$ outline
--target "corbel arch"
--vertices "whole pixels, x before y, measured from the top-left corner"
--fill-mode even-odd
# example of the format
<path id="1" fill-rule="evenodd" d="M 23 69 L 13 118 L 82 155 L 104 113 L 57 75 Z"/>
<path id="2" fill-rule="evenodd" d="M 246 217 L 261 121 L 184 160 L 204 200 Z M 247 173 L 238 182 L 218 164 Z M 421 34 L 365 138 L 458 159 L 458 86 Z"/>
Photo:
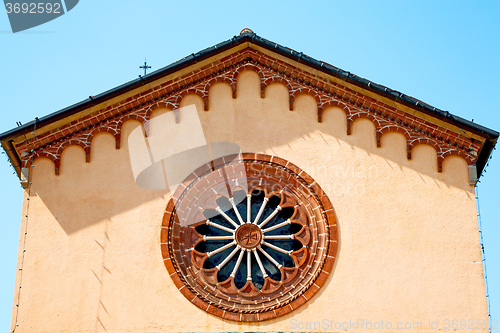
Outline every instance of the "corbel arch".
<path id="1" fill-rule="evenodd" d="M 154 111 L 161 108 L 173 110 L 177 108 L 178 108 L 178 103 L 177 105 L 169 99 L 170 100 L 159 101 L 149 106 L 145 113 L 145 117 L 146 121 L 149 121 L 151 117 L 153 111 Z"/>
<path id="2" fill-rule="evenodd" d="M 196 95 L 200 97 L 203 101 L 204 107 L 204 111 L 208 111 L 208 91 L 203 91 L 199 89 L 193 88 L 194 89 L 190 89 L 182 91 L 176 98 L 174 103 L 177 105 L 177 109 L 178 108 L 183 98 L 188 95 Z"/>
<path id="3" fill-rule="evenodd" d="M 280 77 L 273 76 L 273 77 L 265 79 L 261 85 L 261 98 L 265 98 L 265 90 L 270 84 L 275 83 L 280 83 L 287 87 L 289 95 L 292 88 L 292 87 L 288 80 L 285 79 Z"/>
<path id="4" fill-rule="evenodd" d="M 351 112 L 349 106 L 342 102 L 340 102 L 336 100 L 330 100 L 326 102 L 324 102 L 320 105 L 318 105 L 318 122 L 322 122 L 323 113 L 329 108 L 337 107 L 345 111 L 346 115 L 346 118 Z"/>
<path id="5" fill-rule="evenodd" d="M 88 142 L 88 139 L 89 135 L 84 136 L 86 137 L 72 139 L 64 142 L 58 147 L 55 154 L 57 159 L 60 159 L 63 151 L 70 146 L 76 146 L 80 147 L 84 150 L 86 157 L 86 163 L 90 162 L 90 142 Z"/>
<path id="6" fill-rule="evenodd" d="M 369 113 L 365 113 L 359 112 L 354 113 L 349 110 L 350 111 L 348 115 L 347 116 L 347 135 L 351 135 L 352 133 L 352 123 L 356 120 L 362 118 L 366 118 L 370 120 L 374 123 L 375 129 L 375 133 L 378 133 L 377 132 L 381 126 L 379 119 L 378 119 L 373 115 Z"/>
<path id="7" fill-rule="evenodd" d="M 135 120 L 140 122 L 144 128 L 144 124 L 147 120 L 146 116 L 144 116 L 136 114 L 130 114 L 123 117 L 119 120 L 118 121 L 116 127 L 119 132 L 116 137 L 115 135 L 116 141 L 116 149 L 120 149 L 121 141 L 121 136 L 122 132 L 123 124 L 129 120 Z"/>
<path id="8" fill-rule="evenodd" d="M 474 160 L 473 162 L 472 157 L 464 152 L 458 150 L 452 149 L 447 150 L 447 151 L 442 153 L 443 162 L 447 157 L 454 156 L 458 156 L 462 158 L 466 161 L 468 165 L 474 165 Z"/>
<path id="9" fill-rule="evenodd" d="M 319 94 L 314 91 L 313 89 L 309 88 L 300 88 L 290 93 L 289 101 L 289 105 L 290 111 L 293 111 L 293 105 L 296 98 L 298 96 L 302 94 L 307 94 L 311 96 L 315 99 L 319 111 L 319 106 L 321 101 L 320 98 Z"/>
<path id="10" fill-rule="evenodd" d="M 391 125 L 386 125 L 380 128 L 377 128 L 376 133 L 377 147 L 381 147 L 381 137 L 385 134 L 391 132 L 396 132 L 404 135 L 406 139 L 407 145 L 411 138 L 409 131 L 405 128 L 398 126 L 390 124 Z"/>
<path id="11" fill-rule="evenodd" d="M 31 160 L 32 160 L 34 164 L 37 159 L 44 158 L 49 160 L 53 162 L 54 164 L 55 171 L 55 175 L 59 175 L 60 160 L 61 159 L 57 157 L 52 153 L 45 152 L 41 152 L 36 154 L 30 159 L 27 159 L 25 164 L 24 166 L 25 168 L 29 168 L 32 166 L 27 163 Z"/>
<path id="12" fill-rule="evenodd" d="M 437 156 L 437 160 L 438 172 L 442 172 L 442 163 L 444 159 L 443 158 L 441 151 L 441 149 L 438 144 L 434 141 L 427 138 L 418 138 L 408 143 L 407 150 L 407 159 L 410 160 L 412 159 L 412 150 L 417 146 L 422 144 L 431 146 L 435 149 Z"/>
<path id="13" fill-rule="evenodd" d="M 232 98 L 235 99 L 236 97 L 236 81 L 228 79 L 227 77 L 219 76 L 209 80 L 206 84 L 204 90 L 206 91 L 207 97 L 207 104 L 208 102 L 209 91 L 212 86 L 217 83 L 225 83 L 229 85 L 231 87 L 232 91 Z M 208 111 L 208 103 L 207 106 L 207 110 L 205 111 Z"/>
<path id="14" fill-rule="evenodd" d="M 115 148 L 119 150 L 120 129 L 116 127 L 105 126 L 101 126 L 101 127 L 95 129 L 89 134 L 88 141 L 89 148 L 88 157 L 88 163 L 90 160 L 90 156 L 91 144 L 94 137 L 96 135 L 100 133 L 108 133 L 112 135 L 115 139 Z"/>
<path id="15" fill-rule="evenodd" d="M 261 98 L 263 95 L 263 90 L 265 89 L 264 82 L 264 74 L 261 68 L 252 64 L 244 64 L 236 69 L 233 74 L 232 77 L 232 81 L 234 82 L 233 93 L 233 98 L 236 98 L 236 92 L 237 78 L 241 72 L 245 71 L 246 70 L 250 70 L 256 72 L 259 76 L 260 80 L 261 94 Z"/>

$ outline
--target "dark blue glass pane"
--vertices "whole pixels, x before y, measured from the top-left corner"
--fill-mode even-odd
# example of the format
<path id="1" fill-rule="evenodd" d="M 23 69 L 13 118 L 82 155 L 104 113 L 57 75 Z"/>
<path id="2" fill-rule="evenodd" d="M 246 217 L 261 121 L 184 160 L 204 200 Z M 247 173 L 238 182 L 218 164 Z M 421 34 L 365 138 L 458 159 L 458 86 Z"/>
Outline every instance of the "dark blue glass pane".
<path id="1" fill-rule="evenodd" d="M 240 252 L 238 251 L 231 259 L 231 260 L 226 263 L 224 267 L 222 267 L 217 276 L 219 282 L 221 282 L 227 280 L 230 276 L 234 267 L 235 266 Z M 234 250 L 233 246 L 228 254 Z"/>
<path id="2" fill-rule="evenodd" d="M 229 198 L 223 197 L 219 197 L 216 201 L 219 206 L 224 213 L 232 219 L 235 223 L 239 224 L 239 220 L 233 210 L 232 205 L 228 199 Z M 225 218 L 219 215 L 220 218 L 225 220 Z M 231 223 L 231 228 L 234 229 L 234 227 Z M 226 222 L 229 223 L 231 222 Z"/>
<path id="3" fill-rule="evenodd" d="M 255 219 L 261 206 L 262 205 L 264 200 L 265 194 L 263 191 L 256 190 L 252 192 L 251 203 L 251 218 L 252 216 L 251 222 L 255 221 Z"/>
<path id="4" fill-rule="evenodd" d="M 220 252 L 214 255 L 206 260 L 203 267 L 206 268 L 212 268 L 216 266 L 222 262 L 230 253 L 234 248 L 234 246 L 231 247 Z M 219 248 L 220 246 L 216 247 Z M 221 281 L 223 280 L 218 280 Z"/>
<path id="5" fill-rule="evenodd" d="M 247 281 L 247 277 L 246 258 L 246 252 L 243 257 L 242 262 L 240 265 L 239 269 L 237 271 L 235 278 L 235 284 L 238 289 L 242 288 L 246 283 Z"/>
<path id="6" fill-rule="evenodd" d="M 288 224 L 276 229 L 266 232 L 266 235 L 291 235 L 296 233 L 301 230 L 302 226 L 300 224 L 292 223 L 293 224 Z"/>
<path id="7" fill-rule="evenodd" d="M 254 255 L 252 253 L 252 266 L 251 264 L 252 270 L 252 280 L 256 288 L 261 289 L 263 285 L 264 281 L 263 275 L 259 267 Z"/>
<path id="8" fill-rule="evenodd" d="M 201 224 L 195 228 L 196 231 L 202 235 L 211 236 L 226 236 L 231 235 L 231 233 L 227 231 L 211 226 L 209 226 L 205 224 Z M 220 226 L 222 224 L 218 222 L 217 222 Z M 211 221 L 214 222 L 216 221 Z"/>
<path id="9" fill-rule="evenodd" d="M 234 201 L 243 220 L 244 221 L 246 222 L 247 216 L 247 199 L 246 192 L 241 190 L 240 190 L 233 192 L 233 197 Z"/>
<path id="10" fill-rule="evenodd" d="M 265 255 L 260 252 L 259 253 L 260 257 L 267 274 L 268 274 L 270 278 L 276 281 L 280 281 L 281 279 L 281 272 Z M 275 259 L 274 256 L 273 259 Z"/>
<path id="11" fill-rule="evenodd" d="M 277 262 L 286 267 L 295 267 L 295 263 L 291 257 L 287 254 L 277 251 L 265 245 L 261 247 L 277 261 Z M 288 251 L 289 250 L 294 247 L 293 246 L 293 242 L 297 242 L 295 241 L 290 241 L 286 242 L 269 242 L 276 246 L 284 249 Z"/>
<path id="12" fill-rule="evenodd" d="M 213 209 L 205 209 L 203 212 L 206 218 L 213 222 L 228 228 L 231 229 L 235 229 L 235 227 L 222 216 L 216 211 Z M 219 229 L 221 232 L 223 231 Z M 224 235 L 226 234 L 222 234 L 220 235 Z M 214 228 L 216 227 L 211 227 Z"/>
<path id="13" fill-rule="evenodd" d="M 219 241 L 203 241 L 197 244 L 195 247 L 196 250 L 202 253 L 213 251 L 231 242 L 231 240 L 221 240 Z"/>

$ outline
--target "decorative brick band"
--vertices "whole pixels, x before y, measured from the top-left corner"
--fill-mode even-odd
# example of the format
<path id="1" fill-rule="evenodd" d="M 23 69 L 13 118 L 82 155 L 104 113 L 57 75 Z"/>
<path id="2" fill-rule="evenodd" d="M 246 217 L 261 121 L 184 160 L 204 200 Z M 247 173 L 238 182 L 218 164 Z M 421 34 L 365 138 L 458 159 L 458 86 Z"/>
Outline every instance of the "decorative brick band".
<path id="1" fill-rule="evenodd" d="M 407 141 L 407 157 L 411 160 L 411 151 L 417 144 L 429 144 L 437 150 L 438 169 L 441 173 L 443 160 L 448 156 L 455 155 L 463 157 L 469 165 L 475 164 L 481 147 L 481 142 L 456 133 L 342 86 L 336 83 L 326 81 L 298 68 L 249 48 L 233 54 L 178 79 L 163 84 L 52 131 L 41 135 L 36 139 L 34 152 L 30 150 L 33 146 L 33 142 L 24 142 L 15 146 L 19 154 L 26 152 L 22 158 L 25 168 L 33 158 L 44 157 L 51 159 L 55 164 L 58 175 L 62 150 L 69 145 L 80 145 L 86 152 L 86 162 L 90 161 L 90 149 L 92 138 L 99 132 L 109 132 L 116 138 L 116 149 L 120 148 L 121 131 L 122 125 L 126 120 L 135 119 L 143 123 L 148 121 L 153 110 L 160 108 L 178 109 L 183 96 L 194 94 L 203 98 L 205 112 L 209 110 L 209 89 L 214 83 L 223 82 L 229 84 L 236 99 L 237 76 L 243 71 L 248 70 L 258 72 L 261 83 L 261 97 L 265 99 L 265 90 L 268 85 L 278 82 L 288 87 L 290 108 L 292 111 L 296 97 L 302 94 L 309 94 L 315 98 L 318 109 L 318 121 L 321 122 L 325 110 L 331 107 L 340 107 L 345 111 L 347 119 L 347 134 L 351 134 L 352 123 L 359 118 L 368 118 L 375 124 L 377 145 L 380 146 L 380 137 L 389 131 L 403 133 Z"/>
<path id="2" fill-rule="evenodd" d="M 337 225 L 331 202 L 316 182 L 309 175 L 293 164 L 279 157 L 260 154 L 246 153 L 242 159 L 236 160 L 231 156 L 218 159 L 195 170 L 177 190 L 168 204 L 164 215 L 161 232 L 161 250 L 165 265 L 172 280 L 183 295 L 194 304 L 210 314 L 234 321 L 261 321 L 276 318 L 294 310 L 312 298 L 324 284 L 331 273 L 336 258 L 338 239 Z M 223 194 L 228 188 L 229 198 L 225 198 Z M 224 201 L 228 206 L 224 210 Z"/>

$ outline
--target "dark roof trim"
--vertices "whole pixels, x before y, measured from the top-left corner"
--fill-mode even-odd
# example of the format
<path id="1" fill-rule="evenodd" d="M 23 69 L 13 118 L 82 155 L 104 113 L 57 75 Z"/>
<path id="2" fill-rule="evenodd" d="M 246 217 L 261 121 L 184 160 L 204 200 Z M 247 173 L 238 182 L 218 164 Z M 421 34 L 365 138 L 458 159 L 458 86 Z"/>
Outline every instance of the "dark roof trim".
<path id="1" fill-rule="evenodd" d="M 39 128 L 101 103 L 172 73 L 243 43 L 249 42 L 267 49 L 291 59 L 302 63 L 347 82 L 385 97 L 420 111 L 433 117 L 464 129 L 490 140 L 491 150 L 500 134 L 497 132 L 431 106 L 407 95 L 380 85 L 318 60 L 263 38 L 251 32 L 245 32 L 240 35 L 188 56 L 167 66 L 95 96 L 40 118 L 36 124 Z M 28 133 L 33 129 L 34 122 L 30 122 L 21 126 L 0 134 L 0 140 L 4 140 Z"/>

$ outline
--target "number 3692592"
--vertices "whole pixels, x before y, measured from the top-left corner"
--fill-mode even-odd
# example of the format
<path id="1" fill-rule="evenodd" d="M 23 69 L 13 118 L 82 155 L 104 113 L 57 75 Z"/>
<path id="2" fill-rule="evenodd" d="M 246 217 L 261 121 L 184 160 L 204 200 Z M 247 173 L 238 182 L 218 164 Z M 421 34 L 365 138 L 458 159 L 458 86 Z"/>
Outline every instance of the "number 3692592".
<path id="1" fill-rule="evenodd" d="M 53 3 L 5 3 L 7 14 L 15 13 L 16 14 L 20 13 L 29 14 L 40 14 L 44 13 L 51 14 L 49 13 L 57 14 L 61 14 L 61 4 L 57 3 L 51 4 Z"/>

